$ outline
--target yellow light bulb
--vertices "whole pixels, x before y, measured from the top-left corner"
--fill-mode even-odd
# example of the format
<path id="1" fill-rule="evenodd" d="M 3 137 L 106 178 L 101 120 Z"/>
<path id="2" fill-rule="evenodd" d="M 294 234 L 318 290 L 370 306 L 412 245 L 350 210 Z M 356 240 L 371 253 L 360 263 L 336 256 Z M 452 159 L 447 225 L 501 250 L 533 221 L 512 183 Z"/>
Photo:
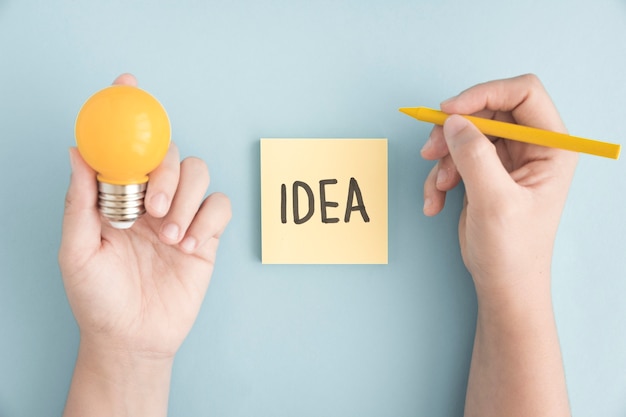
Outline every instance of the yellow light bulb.
<path id="1" fill-rule="evenodd" d="M 129 228 L 145 211 L 143 200 L 148 180 L 148 174 L 160 164 L 168 151 L 171 132 L 169 120 L 165 109 L 152 95 L 137 87 L 122 85 L 114 85 L 101 90 L 93 95 L 84 103 L 77 116 L 75 128 L 76 143 L 81 156 L 97 173 L 99 196 L 98 206 L 101 212 L 115 228 Z"/>

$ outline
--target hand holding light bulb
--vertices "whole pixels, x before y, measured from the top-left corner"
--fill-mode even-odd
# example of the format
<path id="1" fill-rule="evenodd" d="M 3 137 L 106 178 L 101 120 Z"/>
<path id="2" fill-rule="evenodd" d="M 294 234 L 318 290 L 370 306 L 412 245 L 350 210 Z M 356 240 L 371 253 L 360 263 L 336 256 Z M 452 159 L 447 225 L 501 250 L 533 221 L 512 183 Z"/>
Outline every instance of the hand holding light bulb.
<path id="1" fill-rule="evenodd" d="M 194 157 L 180 161 L 177 146 L 172 143 L 160 164 L 149 175 L 150 181 L 145 192 L 145 214 L 128 230 L 118 230 L 101 216 L 98 209 L 98 173 L 88 165 L 75 148 L 69 149 L 72 173 L 67 195 L 59 260 L 68 299 L 80 330 L 79 353 L 64 415 L 116 415 L 110 411 L 122 401 L 139 407 L 130 415 L 166 415 L 171 367 L 174 355 L 189 331 L 198 313 L 213 271 L 219 239 L 231 216 L 230 200 L 218 192 L 204 198 L 209 182 L 208 170 L 203 161 Z M 128 74 L 116 78 L 115 84 L 136 86 L 136 79 Z"/>
<path id="2" fill-rule="evenodd" d="M 86 162 L 98 173 L 99 207 L 101 212 L 110 222 L 113 227 L 121 229 L 130 228 L 139 217 L 145 212 L 143 200 L 148 180 L 148 174 L 160 164 L 166 155 L 170 141 L 170 124 L 166 111 L 153 96 L 133 85 L 117 84 L 98 91 L 87 100 L 79 112 L 76 122 L 75 131 L 78 150 Z"/>

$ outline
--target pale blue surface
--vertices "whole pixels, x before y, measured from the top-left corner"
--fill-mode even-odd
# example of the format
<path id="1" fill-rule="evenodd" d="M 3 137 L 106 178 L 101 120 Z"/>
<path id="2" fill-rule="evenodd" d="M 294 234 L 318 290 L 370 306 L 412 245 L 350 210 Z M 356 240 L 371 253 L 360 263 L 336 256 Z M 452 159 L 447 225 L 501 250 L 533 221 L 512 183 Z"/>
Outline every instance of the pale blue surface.
<path id="1" fill-rule="evenodd" d="M 534 71 L 543 79 L 572 133 L 625 143 L 626 83 L 626 2 L 620 1 L 303 1 L 0 1 L 0 220 L 0 416 L 60 415 L 65 400 L 77 348 L 77 329 L 66 301 L 56 260 L 64 196 L 69 174 L 67 148 L 73 144 L 73 120 L 83 100 L 124 71 L 136 73 L 142 86 L 164 102 L 173 123 L 174 138 L 183 154 L 206 158 L 213 176 L 212 189 L 225 191 L 233 199 L 234 217 L 221 245 L 218 267 L 196 324 L 176 358 L 170 402 L 170 416 L 458 416 L 462 413 L 476 308 L 473 287 L 459 256 L 456 229 L 461 193 L 454 191 L 443 214 L 431 220 L 421 214 L 422 183 L 431 166 L 418 155 L 430 127 L 398 113 L 397 107 L 419 105 L 437 106 L 440 101 L 478 82 Z M 259 137 L 389 137 L 389 266 L 264 266 L 260 265 Z M 557 241 L 554 271 L 554 296 L 572 406 L 576 416 L 626 416 L 626 282 L 625 163 L 584 156 L 580 163 Z"/>

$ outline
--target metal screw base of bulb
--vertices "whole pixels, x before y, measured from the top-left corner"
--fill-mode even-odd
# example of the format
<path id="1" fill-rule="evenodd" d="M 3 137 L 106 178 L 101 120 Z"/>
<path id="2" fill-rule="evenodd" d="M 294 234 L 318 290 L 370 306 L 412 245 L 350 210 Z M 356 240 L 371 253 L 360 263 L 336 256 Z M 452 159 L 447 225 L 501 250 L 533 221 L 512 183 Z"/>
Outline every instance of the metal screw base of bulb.
<path id="1" fill-rule="evenodd" d="M 122 229 L 130 228 L 139 217 L 145 213 L 144 199 L 147 183 L 139 184 L 120 185 L 107 183 L 98 181 L 98 188 L 99 194 L 98 205 L 99 209 L 103 216 L 108 219 L 113 228 Z"/>

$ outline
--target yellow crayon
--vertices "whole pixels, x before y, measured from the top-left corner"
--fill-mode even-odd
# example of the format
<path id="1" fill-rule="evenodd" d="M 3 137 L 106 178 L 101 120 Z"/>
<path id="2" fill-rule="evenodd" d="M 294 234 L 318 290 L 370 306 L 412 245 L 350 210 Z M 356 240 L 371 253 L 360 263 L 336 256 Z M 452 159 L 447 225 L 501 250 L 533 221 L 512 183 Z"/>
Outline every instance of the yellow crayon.
<path id="1" fill-rule="evenodd" d="M 483 134 L 533 144 L 562 149 L 615 159 L 619 159 L 621 145 L 583 138 L 536 128 L 471 116 L 464 116 L 466 119 L 470 120 Z M 424 107 L 416 107 L 412 108 L 399 108 L 401 112 L 422 121 L 442 125 L 449 115 L 440 111 Z"/>

